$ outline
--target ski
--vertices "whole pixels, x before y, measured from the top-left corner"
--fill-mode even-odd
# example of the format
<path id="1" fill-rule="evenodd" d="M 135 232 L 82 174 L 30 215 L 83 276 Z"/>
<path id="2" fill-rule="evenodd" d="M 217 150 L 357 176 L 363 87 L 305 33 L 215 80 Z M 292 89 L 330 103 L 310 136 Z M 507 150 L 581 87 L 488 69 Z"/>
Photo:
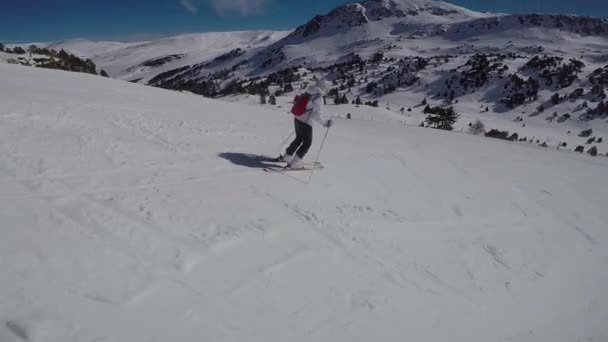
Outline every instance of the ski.
<path id="1" fill-rule="evenodd" d="M 309 171 L 320 170 L 325 169 L 323 165 L 319 163 L 315 163 L 317 164 L 308 164 L 303 167 L 304 168 L 294 169 L 279 166 L 275 167 L 268 167 L 264 168 L 265 173 L 266 172 L 279 172 L 277 173 L 288 172 Z"/>

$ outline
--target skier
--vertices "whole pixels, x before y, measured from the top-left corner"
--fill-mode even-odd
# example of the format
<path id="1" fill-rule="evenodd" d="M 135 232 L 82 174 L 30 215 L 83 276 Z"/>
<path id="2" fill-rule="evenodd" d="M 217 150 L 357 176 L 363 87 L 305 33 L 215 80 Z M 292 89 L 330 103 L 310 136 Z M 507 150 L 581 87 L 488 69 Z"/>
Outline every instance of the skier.
<path id="1" fill-rule="evenodd" d="M 324 102 L 323 97 L 329 89 L 330 85 L 326 80 L 321 79 L 307 89 L 303 94 L 296 98 L 296 103 L 292 112 L 294 115 L 295 133 L 296 137 L 286 150 L 285 155 L 281 155 L 275 160 L 278 162 L 287 162 L 286 168 L 293 169 L 300 169 L 304 167 L 303 159 L 307 153 L 312 144 L 313 134 L 312 119 L 327 128 L 333 127 L 333 120 L 326 118 L 323 112 Z M 296 109 L 302 99 L 306 102 L 301 113 Z M 302 106 L 304 105 L 301 101 Z"/>

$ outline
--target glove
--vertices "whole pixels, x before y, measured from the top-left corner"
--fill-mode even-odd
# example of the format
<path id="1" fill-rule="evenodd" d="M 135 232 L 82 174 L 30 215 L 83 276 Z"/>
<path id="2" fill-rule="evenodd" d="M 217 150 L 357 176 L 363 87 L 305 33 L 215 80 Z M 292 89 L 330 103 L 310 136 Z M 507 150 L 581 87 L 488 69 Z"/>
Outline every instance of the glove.
<path id="1" fill-rule="evenodd" d="M 331 120 L 328 120 L 324 126 L 327 128 L 331 128 L 333 125 L 333 120 L 329 119 Z"/>

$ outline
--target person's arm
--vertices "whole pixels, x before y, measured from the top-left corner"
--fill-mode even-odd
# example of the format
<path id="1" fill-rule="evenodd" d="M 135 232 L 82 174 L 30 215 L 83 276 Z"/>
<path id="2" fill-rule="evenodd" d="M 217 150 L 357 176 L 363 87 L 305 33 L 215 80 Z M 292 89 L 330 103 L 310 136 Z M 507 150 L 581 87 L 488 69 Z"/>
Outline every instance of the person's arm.
<path id="1" fill-rule="evenodd" d="M 320 124 L 326 127 L 327 127 L 331 125 L 331 121 L 324 112 L 324 110 L 323 112 L 324 104 L 322 96 L 317 96 L 313 101 L 313 106 L 311 114 L 311 118 L 312 118 Z"/>

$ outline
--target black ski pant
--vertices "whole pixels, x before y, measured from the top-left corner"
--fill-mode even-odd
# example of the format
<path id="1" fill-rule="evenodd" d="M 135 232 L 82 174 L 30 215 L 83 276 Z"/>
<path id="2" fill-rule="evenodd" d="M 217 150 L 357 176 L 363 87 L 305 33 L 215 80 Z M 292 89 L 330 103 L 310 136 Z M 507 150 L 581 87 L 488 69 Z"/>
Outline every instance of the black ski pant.
<path id="1" fill-rule="evenodd" d="M 294 119 L 295 127 L 295 139 L 286 150 L 286 154 L 292 156 L 295 154 L 302 160 L 309 150 L 312 144 L 313 132 L 313 128 L 308 124 L 301 121 L 297 119 Z"/>

